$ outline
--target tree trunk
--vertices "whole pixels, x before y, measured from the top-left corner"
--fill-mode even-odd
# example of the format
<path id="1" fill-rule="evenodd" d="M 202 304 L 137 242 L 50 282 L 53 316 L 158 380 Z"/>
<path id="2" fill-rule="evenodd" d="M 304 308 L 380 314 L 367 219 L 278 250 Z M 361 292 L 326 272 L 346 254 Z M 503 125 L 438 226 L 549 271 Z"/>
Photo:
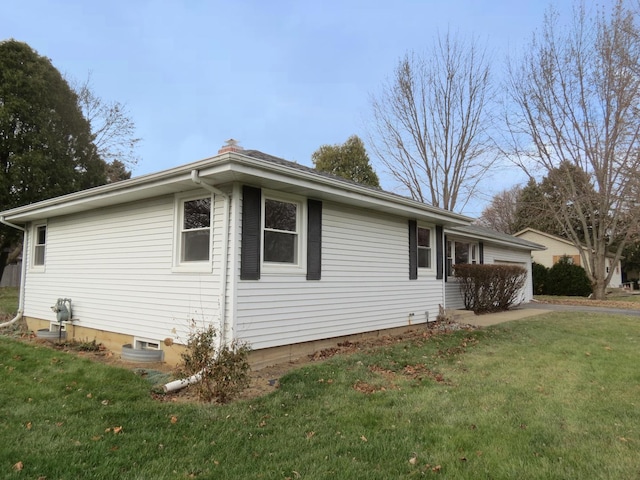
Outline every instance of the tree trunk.
<path id="1" fill-rule="evenodd" d="M 593 293 L 593 299 L 598 300 L 605 300 L 606 298 L 606 283 L 601 281 L 596 280 L 592 285 Z"/>

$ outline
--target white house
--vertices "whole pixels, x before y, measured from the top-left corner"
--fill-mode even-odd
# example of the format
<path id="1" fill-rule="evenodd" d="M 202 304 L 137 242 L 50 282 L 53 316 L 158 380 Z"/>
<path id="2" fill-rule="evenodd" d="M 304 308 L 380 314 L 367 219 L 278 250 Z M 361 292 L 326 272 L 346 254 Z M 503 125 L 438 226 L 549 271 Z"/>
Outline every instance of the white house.
<path id="1" fill-rule="evenodd" d="M 58 298 L 72 299 L 73 321 L 66 332 L 77 339 L 96 339 L 115 351 L 124 344 L 163 349 L 166 361 L 175 363 L 192 324 L 214 323 L 225 343 L 238 338 L 251 343 L 255 364 L 293 358 L 345 337 L 403 328 L 435 320 L 439 305 L 452 308 L 462 306 L 456 283 L 447 277 L 447 266 L 460 262 L 517 263 L 531 271 L 531 250 L 542 247 L 527 241 L 470 226 L 471 219 L 375 188 L 363 186 L 263 153 L 231 146 L 223 149 L 216 156 L 198 162 L 1 212 L 0 222 L 24 229 L 24 274 L 19 305 L 31 329 L 55 326 L 56 315 L 51 309 Z M 522 293 L 522 302 L 532 299 L 530 282 Z"/>
<path id="2" fill-rule="evenodd" d="M 532 228 L 526 228 L 514 234 L 516 237 L 540 244 L 545 246 L 546 250 L 535 251 L 532 253 L 533 261 L 546 267 L 550 268 L 558 262 L 563 257 L 569 257 L 574 264 L 588 268 L 583 264 L 579 249 L 570 241 L 564 238 L 537 230 Z M 606 274 L 612 269 L 614 270 L 610 281 L 607 287 L 614 288 L 619 288 L 622 284 L 622 274 L 620 261 L 614 264 L 615 254 L 608 254 L 605 260 Z M 588 248 L 582 247 L 585 253 Z"/>

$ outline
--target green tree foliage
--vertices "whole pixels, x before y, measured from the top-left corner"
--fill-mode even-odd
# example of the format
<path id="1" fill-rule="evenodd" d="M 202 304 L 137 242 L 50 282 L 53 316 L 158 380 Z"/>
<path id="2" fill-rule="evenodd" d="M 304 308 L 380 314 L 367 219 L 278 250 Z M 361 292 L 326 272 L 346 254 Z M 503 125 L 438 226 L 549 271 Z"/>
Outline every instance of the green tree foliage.
<path id="1" fill-rule="evenodd" d="M 126 165 L 118 160 L 114 160 L 106 165 L 106 179 L 107 183 L 113 183 L 118 181 L 125 180 L 131 178 L 131 171 L 127 170 Z"/>
<path id="2" fill-rule="evenodd" d="M 627 245 L 623 251 L 622 264 L 622 269 L 627 275 L 626 281 L 637 280 L 637 276 L 640 271 L 640 242 L 636 241 Z"/>
<path id="3" fill-rule="evenodd" d="M 544 195 L 540 186 L 532 177 L 524 188 L 521 189 L 516 199 L 514 227 L 514 233 L 529 227 L 541 231 L 555 235 L 564 236 L 561 224 L 556 220 L 554 216 L 549 214 L 549 209 L 545 202 Z"/>
<path id="4" fill-rule="evenodd" d="M 542 295 L 546 293 L 548 279 L 548 275 L 549 269 L 543 265 L 535 262 L 532 262 L 532 273 L 533 291 L 534 295 Z"/>
<path id="5" fill-rule="evenodd" d="M 27 44 L 11 40 L 0 42 L 0 206 L 4 210 L 106 183 L 106 164 L 97 153 L 89 124 L 82 114 L 76 94 L 48 59 L 39 55 Z M 7 247 L 20 239 L 19 232 L 0 224 L 0 276 L 5 264 Z"/>
<path id="6" fill-rule="evenodd" d="M 543 293 L 551 295 L 574 296 L 589 296 L 592 292 L 591 283 L 584 268 L 572 263 L 570 257 L 564 257 L 548 270 L 546 287 Z"/>
<path id="7" fill-rule="evenodd" d="M 591 200 L 595 195 L 589 175 L 577 166 L 569 162 L 561 162 L 558 167 L 552 168 L 539 184 L 532 177 L 527 184 L 520 192 L 516 200 L 515 224 L 518 231 L 528 227 L 571 240 L 571 236 L 567 231 L 568 227 L 583 244 L 585 237 L 583 224 L 579 218 L 588 217 L 590 222 L 594 223 L 591 218 L 598 215 L 597 207 L 594 203 L 585 210 L 582 205 L 589 205 Z M 568 224 L 560 222 L 553 211 L 564 210 L 569 220 Z"/>
<path id="8" fill-rule="evenodd" d="M 315 168 L 319 171 L 333 174 L 353 181 L 358 183 L 375 187 L 379 187 L 379 179 L 371 164 L 363 142 L 358 136 L 352 135 L 343 145 L 323 145 L 313 153 L 312 158 Z"/>

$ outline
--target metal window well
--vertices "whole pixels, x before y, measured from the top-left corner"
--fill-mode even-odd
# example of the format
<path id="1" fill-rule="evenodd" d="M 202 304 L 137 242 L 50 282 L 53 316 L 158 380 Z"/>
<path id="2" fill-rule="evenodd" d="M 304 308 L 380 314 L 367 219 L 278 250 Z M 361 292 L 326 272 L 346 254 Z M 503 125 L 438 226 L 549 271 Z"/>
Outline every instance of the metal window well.
<path id="1" fill-rule="evenodd" d="M 53 342 L 56 342 L 60 340 L 66 340 L 66 331 L 53 330 L 47 329 L 41 329 L 36 331 L 36 337 Z"/>
<path id="2" fill-rule="evenodd" d="M 122 347 L 121 359 L 133 362 L 162 362 L 164 358 L 164 353 L 161 349 L 138 348 L 134 348 L 132 344 L 124 344 Z"/>

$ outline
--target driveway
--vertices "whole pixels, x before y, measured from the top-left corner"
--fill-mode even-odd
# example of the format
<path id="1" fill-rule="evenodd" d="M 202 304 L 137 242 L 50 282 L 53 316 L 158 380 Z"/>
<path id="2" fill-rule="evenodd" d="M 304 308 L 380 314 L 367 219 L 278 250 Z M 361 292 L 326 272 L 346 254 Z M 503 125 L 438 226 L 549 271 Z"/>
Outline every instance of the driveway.
<path id="1" fill-rule="evenodd" d="M 487 326 L 544 314 L 553 311 L 586 312 L 610 314 L 620 314 L 640 317 L 640 310 L 623 309 L 608 307 L 599 307 L 553 304 L 530 302 L 532 303 L 522 304 L 510 311 L 478 315 L 473 314 L 473 312 L 460 310 L 456 311 L 455 318 L 457 322 L 478 326 Z"/>
<path id="2" fill-rule="evenodd" d="M 593 306 L 551 304 L 536 302 L 530 302 L 530 303 L 519 305 L 516 310 L 528 310 L 526 309 L 553 311 L 580 311 L 597 313 L 616 314 L 621 314 L 633 316 L 640 316 L 640 310 L 615 308 L 611 307 L 599 307 Z"/>

